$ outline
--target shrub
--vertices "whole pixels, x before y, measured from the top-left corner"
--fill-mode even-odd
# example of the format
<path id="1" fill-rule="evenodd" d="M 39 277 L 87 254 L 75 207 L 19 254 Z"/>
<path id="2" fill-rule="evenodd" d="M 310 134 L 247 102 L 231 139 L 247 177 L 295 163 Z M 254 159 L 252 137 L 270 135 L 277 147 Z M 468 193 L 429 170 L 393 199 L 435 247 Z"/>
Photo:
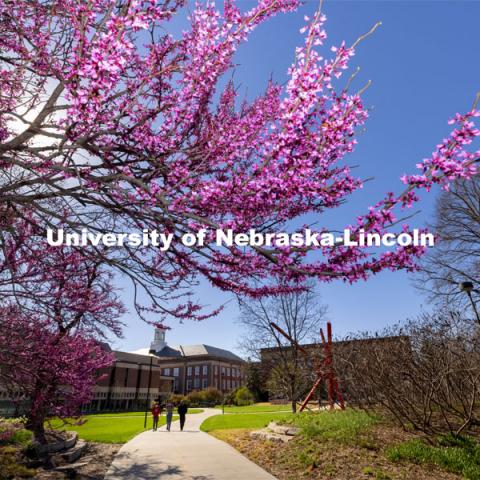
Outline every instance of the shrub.
<path id="1" fill-rule="evenodd" d="M 31 478 L 35 476 L 36 473 L 34 469 L 30 469 L 19 463 L 20 456 L 18 449 L 12 446 L 0 448 L 0 480 L 9 480 L 17 478 Z"/>
<path id="2" fill-rule="evenodd" d="M 171 394 L 167 400 L 176 405 L 183 401 L 183 402 L 187 402 L 188 405 L 189 401 L 189 398 L 185 396 L 177 394 Z"/>
<path id="3" fill-rule="evenodd" d="M 193 391 L 187 396 L 188 402 L 192 405 L 198 405 L 204 402 L 204 397 L 201 391 Z"/>
<path id="4" fill-rule="evenodd" d="M 210 403 L 214 405 L 221 404 L 223 400 L 223 396 L 222 392 L 221 392 L 215 388 L 211 387 L 210 387 L 200 392 L 203 396 L 204 400 L 206 403 Z"/>
<path id="5" fill-rule="evenodd" d="M 236 390 L 233 390 L 224 394 L 223 403 L 226 405 L 235 405 L 235 398 Z"/>
<path id="6" fill-rule="evenodd" d="M 223 399 L 223 394 L 218 390 L 212 387 L 207 388 L 207 389 L 199 391 L 195 391 L 191 392 L 188 396 L 188 400 L 191 405 L 196 405 L 209 404 L 214 405 L 222 403 Z"/>
<path id="7" fill-rule="evenodd" d="M 254 397 L 252 393 L 248 388 L 244 386 L 239 388 L 235 391 L 234 400 L 235 405 L 240 406 L 245 406 L 250 405 L 254 403 Z"/>
<path id="8" fill-rule="evenodd" d="M 21 418 L 8 419 L 4 418 L 0 418 L 0 445 L 5 444 L 20 444 L 24 445 L 32 440 L 32 435 L 30 431 L 25 430 L 25 420 Z"/>
<path id="9" fill-rule="evenodd" d="M 448 433 L 458 435 L 480 424 L 480 409 L 470 407 L 478 402 L 478 379 L 480 375 L 480 352 L 478 348 L 478 327 L 457 313 L 445 310 L 423 315 L 384 330 L 375 339 L 364 333 L 352 338 L 340 348 L 335 348 L 335 366 L 345 388 L 343 392 L 349 403 L 376 410 L 380 406 L 406 429 L 414 428 L 430 436 Z"/>

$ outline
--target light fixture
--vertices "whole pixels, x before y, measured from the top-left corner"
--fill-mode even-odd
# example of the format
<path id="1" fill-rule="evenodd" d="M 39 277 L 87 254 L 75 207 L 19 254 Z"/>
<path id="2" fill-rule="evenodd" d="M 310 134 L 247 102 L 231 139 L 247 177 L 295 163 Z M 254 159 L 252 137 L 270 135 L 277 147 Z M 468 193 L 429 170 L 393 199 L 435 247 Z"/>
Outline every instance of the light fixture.
<path id="1" fill-rule="evenodd" d="M 473 283 L 469 281 L 464 281 L 466 282 L 462 282 L 459 284 L 460 290 L 465 292 L 469 294 L 470 293 L 472 292 L 474 287 Z"/>

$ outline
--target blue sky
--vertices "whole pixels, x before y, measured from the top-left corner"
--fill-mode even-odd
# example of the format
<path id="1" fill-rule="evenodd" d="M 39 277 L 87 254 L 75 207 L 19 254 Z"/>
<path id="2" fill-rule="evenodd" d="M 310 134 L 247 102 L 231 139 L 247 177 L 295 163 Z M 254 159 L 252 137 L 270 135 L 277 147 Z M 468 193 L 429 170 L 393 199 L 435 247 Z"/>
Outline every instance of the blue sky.
<path id="1" fill-rule="evenodd" d="M 318 219 L 321 224 L 331 228 L 345 225 L 388 192 L 401 190 L 399 178 L 403 173 L 414 173 L 416 162 L 429 155 L 436 145 L 449 131 L 447 120 L 457 111 L 463 112 L 469 109 L 480 86 L 479 39 L 480 2 L 442 1 L 327 1 L 323 9 L 327 16 L 327 48 L 344 40 L 350 44 L 380 19 L 382 26 L 358 47 L 352 66 L 362 68 L 355 82 L 359 89 L 370 79 L 373 83 L 364 96 L 364 102 L 372 109 L 365 131 L 358 135 L 359 144 L 350 162 L 360 165 L 357 172 L 362 178 L 374 176 L 374 180 L 366 184 L 363 190 L 355 194 L 349 204 Z M 374 330 L 416 314 L 429 305 L 411 284 L 413 276 L 402 272 L 384 272 L 366 282 L 349 285 L 338 282 L 318 287 L 322 302 L 328 305 L 335 333 L 342 335 L 355 330 Z M 250 99 L 260 93 L 271 76 L 277 81 L 285 82 L 287 69 L 292 62 L 294 49 L 303 42 L 299 30 L 304 23 L 303 16 L 314 13 L 318 2 L 308 1 L 295 13 L 278 16 L 258 28 L 238 52 L 234 79 Z M 172 329 L 166 334 L 169 344 L 186 344 L 205 343 L 238 351 L 238 338 L 243 329 L 237 324 L 238 311 L 235 299 L 204 284 L 198 288 L 199 299 L 213 307 L 227 302 L 224 310 L 218 317 L 198 323 L 190 322 L 171 322 Z M 127 325 L 124 339 L 112 342 L 115 349 L 132 350 L 147 346 L 153 335 L 152 328 L 144 323 L 132 311 L 122 318 Z M 421 211 L 412 223 L 422 227 L 433 211 L 435 194 L 424 194 L 420 205 Z M 128 284 L 119 280 L 125 300 L 130 296 Z M 244 0 L 246 9 L 253 2 Z"/>

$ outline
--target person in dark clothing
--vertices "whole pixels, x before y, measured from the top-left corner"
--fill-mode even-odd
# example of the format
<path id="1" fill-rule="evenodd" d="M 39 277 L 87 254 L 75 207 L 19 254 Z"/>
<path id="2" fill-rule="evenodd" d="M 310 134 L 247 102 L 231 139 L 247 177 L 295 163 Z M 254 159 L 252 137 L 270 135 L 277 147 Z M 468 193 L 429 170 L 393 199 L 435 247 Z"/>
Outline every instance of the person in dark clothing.
<path id="1" fill-rule="evenodd" d="M 180 429 L 182 432 L 185 424 L 186 416 L 188 409 L 188 408 L 185 402 L 182 401 L 179 406 L 178 405 L 177 411 L 179 415 L 180 425 Z"/>

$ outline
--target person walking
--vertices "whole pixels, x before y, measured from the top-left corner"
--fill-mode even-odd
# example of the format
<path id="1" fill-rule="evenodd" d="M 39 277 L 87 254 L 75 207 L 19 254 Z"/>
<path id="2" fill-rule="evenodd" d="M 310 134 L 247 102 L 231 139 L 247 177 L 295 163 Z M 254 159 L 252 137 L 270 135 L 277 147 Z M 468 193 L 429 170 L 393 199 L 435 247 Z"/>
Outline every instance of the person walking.
<path id="1" fill-rule="evenodd" d="M 151 411 L 153 419 L 153 431 L 157 431 L 158 425 L 159 417 L 161 414 L 161 407 L 158 402 L 154 402 L 153 407 L 152 405 Z"/>
<path id="2" fill-rule="evenodd" d="M 178 405 L 177 411 L 179 415 L 180 421 L 180 429 L 182 432 L 185 424 L 186 416 L 188 409 L 188 408 L 185 402 L 183 401 L 181 401 L 179 407 Z"/>
<path id="3" fill-rule="evenodd" d="M 174 406 L 171 401 L 168 401 L 165 407 L 166 411 L 166 425 L 167 431 L 170 431 L 173 414 Z"/>

